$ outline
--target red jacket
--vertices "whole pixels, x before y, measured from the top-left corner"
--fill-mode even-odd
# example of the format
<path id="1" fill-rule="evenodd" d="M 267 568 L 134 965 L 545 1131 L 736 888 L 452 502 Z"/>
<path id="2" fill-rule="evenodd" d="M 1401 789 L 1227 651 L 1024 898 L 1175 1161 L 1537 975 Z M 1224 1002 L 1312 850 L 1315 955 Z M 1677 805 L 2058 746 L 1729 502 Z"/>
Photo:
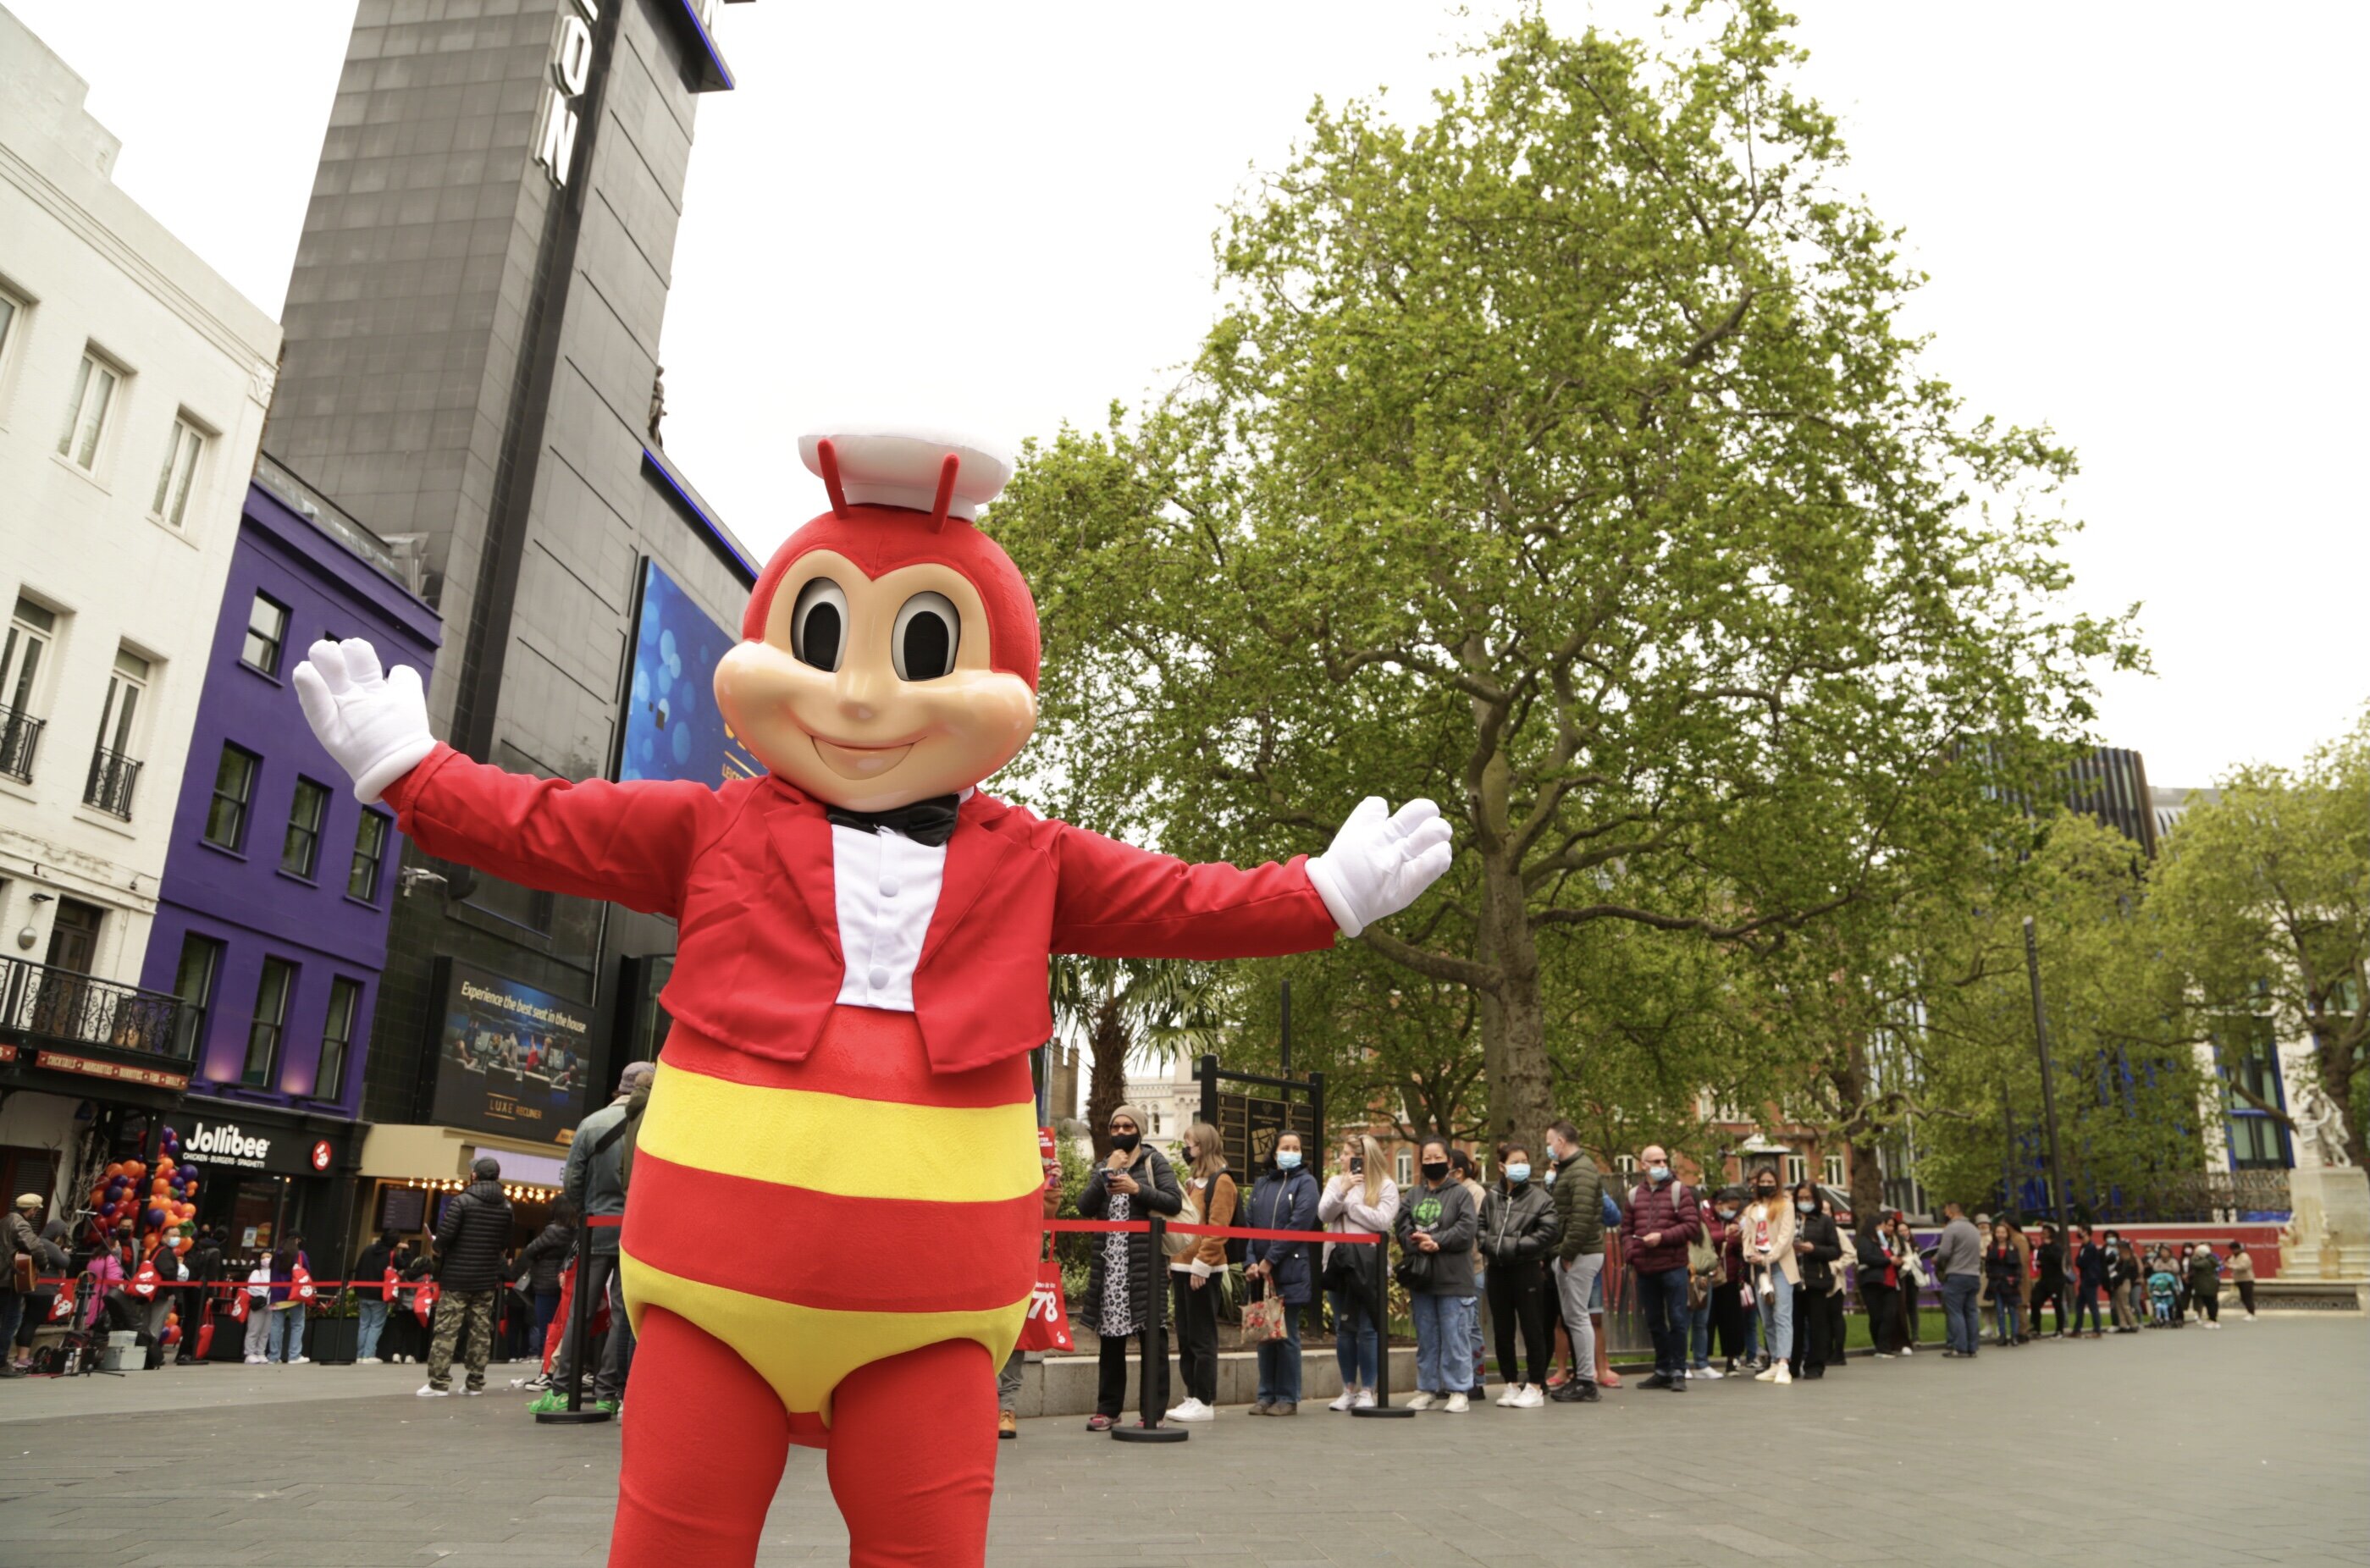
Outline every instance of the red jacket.
<path id="1" fill-rule="evenodd" d="M 1638 1272 L 1656 1272 L 1687 1267 L 1689 1242 L 1703 1230 L 1700 1193 L 1674 1176 L 1661 1186 L 1645 1181 L 1633 1189 L 1619 1229 L 1625 1263 Z M 1659 1233 L 1656 1245 L 1648 1248 L 1641 1238 Z"/>
<path id="2" fill-rule="evenodd" d="M 676 1020 L 754 1055 L 800 1062 L 813 1046 L 843 986 L 831 832 L 823 806 L 773 776 L 711 788 L 691 782 L 571 783 L 509 774 L 443 746 L 384 792 L 402 828 L 427 852 L 533 888 L 622 904 L 679 922 L 677 963 L 661 1000 Z M 1048 820 L 976 791 L 963 802 L 948 848 L 940 893 L 912 982 L 917 1023 L 935 1072 L 962 1072 L 1031 1048 L 1053 1035 L 1047 981 L 1048 954 L 1202 959 L 1276 955 L 1330 947 L 1336 927 L 1296 858 L 1244 870 L 1224 864 L 1191 865 Z"/>

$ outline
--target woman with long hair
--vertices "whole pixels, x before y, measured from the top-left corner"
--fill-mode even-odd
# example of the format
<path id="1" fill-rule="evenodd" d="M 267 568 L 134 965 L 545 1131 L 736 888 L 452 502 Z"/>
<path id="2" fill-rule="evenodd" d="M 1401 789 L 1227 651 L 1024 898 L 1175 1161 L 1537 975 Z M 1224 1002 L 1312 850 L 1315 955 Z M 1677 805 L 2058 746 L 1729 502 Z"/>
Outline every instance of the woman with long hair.
<path id="1" fill-rule="evenodd" d="M 1367 1256 L 1370 1245 L 1327 1242 L 1320 1267 L 1321 1280 L 1332 1312 L 1342 1392 L 1328 1408 L 1339 1411 L 1375 1405 L 1380 1348 L 1374 1299 L 1378 1259 Z M 1318 1217 L 1328 1233 L 1388 1235 L 1393 1230 L 1400 1202 L 1398 1187 L 1384 1172 L 1383 1150 L 1373 1136 L 1354 1136 L 1342 1144 L 1338 1170 L 1319 1197 Z"/>
<path id="2" fill-rule="evenodd" d="M 1168 1412 L 1168 1419 L 1179 1422 L 1205 1422 L 1214 1417 L 1217 1382 L 1217 1284 L 1224 1276 L 1228 1262 L 1225 1239 L 1213 1237 L 1177 1237 L 1170 1246 L 1169 1274 L 1178 1327 L 1177 1360 L 1184 1401 Z M 1185 1168 L 1183 1224 L 1226 1228 L 1234 1222 L 1238 1193 L 1214 1126 L 1198 1121 L 1188 1127 L 1179 1144 Z"/>
<path id="3" fill-rule="evenodd" d="M 1500 1370 L 1509 1390 L 1497 1402 L 1511 1408 L 1544 1408 L 1548 1348 L 1546 1262 L 1560 1240 L 1560 1225 L 1547 1189 L 1534 1181 L 1530 1152 L 1518 1143 L 1507 1146 L 1500 1166 L 1500 1184 L 1487 1191 L 1481 1213 L 1480 1246 L 1486 1265 L 1485 1283 L 1495 1332 Z M 1519 1371 L 1516 1357 L 1518 1332 L 1524 1359 Z"/>
<path id="4" fill-rule="evenodd" d="M 2229 1275 L 2238 1292 L 2244 1312 L 2244 1320 L 2251 1322 L 2256 1319 L 2255 1289 L 2256 1280 L 2253 1260 L 2242 1241 L 2234 1239 L 2228 1245 L 2228 1262 Z"/>
<path id="5" fill-rule="evenodd" d="M 1154 1387 L 1141 1403 L 1139 1424 L 1166 1405 L 1168 1374 L 1167 1358 L 1153 1362 L 1151 1338 L 1156 1315 L 1164 1312 L 1151 1237 L 1146 1233 L 1113 1232 L 1102 1236 L 1090 1267 L 1083 1320 L 1099 1338 L 1098 1406 L 1087 1424 L 1088 1431 L 1108 1432 L 1118 1420 L 1126 1398 L 1128 1340 L 1135 1337 Z M 1144 1139 L 1145 1117 L 1135 1106 L 1124 1104 L 1113 1109 L 1106 1126 L 1112 1150 L 1105 1161 L 1096 1166 L 1076 1205 L 1081 1217 L 1117 1221 L 1144 1219 L 1156 1213 L 1172 1218 L 1182 1209 L 1182 1193 L 1168 1160 Z"/>
<path id="6" fill-rule="evenodd" d="M 1789 1365 L 1794 1339 L 1793 1308 L 1801 1275 L 1796 1243 L 1796 1213 L 1791 1202 L 1781 1194 L 1777 1171 L 1764 1168 L 1753 1176 L 1753 1201 L 1745 1206 L 1739 1227 L 1739 1251 L 1744 1275 L 1760 1314 L 1762 1353 L 1769 1364 L 1754 1376 L 1756 1380 L 1788 1384 L 1793 1380 Z"/>
<path id="7" fill-rule="evenodd" d="M 1898 1354 L 1901 1337 L 1897 1294 L 1900 1284 L 1897 1268 L 1881 1235 L 1881 1221 L 1873 1215 L 1862 1216 L 1857 1223 L 1855 1245 L 1856 1276 L 1868 1322 L 1873 1355 L 1887 1359 Z"/>
<path id="8" fill-rule="evenodd" d="M 1792 1361 L 1797 1378 L 1822 1379 L 1830 1366 L 1840 1366 L 1844 1301 L 1838 1264 L 1843 1253 L 1841 1232 L 1827 1208 L 1824 1192 L 1814 1181 L 1804 1179 L 1792 1193 L 1796 1231 L 1795 1247 L 1801 1284 L 1795 1300 Z"/>

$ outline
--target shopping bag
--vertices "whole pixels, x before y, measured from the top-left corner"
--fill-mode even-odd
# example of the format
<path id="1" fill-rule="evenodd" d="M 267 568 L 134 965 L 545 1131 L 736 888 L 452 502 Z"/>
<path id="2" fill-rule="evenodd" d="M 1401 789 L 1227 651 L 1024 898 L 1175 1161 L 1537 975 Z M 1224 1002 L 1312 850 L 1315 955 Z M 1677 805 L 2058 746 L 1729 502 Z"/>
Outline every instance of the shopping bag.
<path id="1" fill-rule="evenodd" d="M 230 1315 L 234 1320 L 243 1323 L 247 1320 L 250 1310 L 250 1300 L 248 1293 L 245 1288 L 239 1288 L 234 1295 L 230 1310 Z"/>
<path id="2" fill-rule="evenodd" d="M 424 1328 L 431 1324 L 436 1302 L 441 1292 L 441 1286 L 433 1280 L 422 1280 L 416 1288 L 413 1310 L 418 1322 Z"/>
<path id="3" fill-rule="evenodd" d="M 52 1303 L 49 1316 L 51 1321 L 64 1321 L 71 1318 L 75 1308 L 76 1290 L 76 1281 L 71 1276 L 64 1279 Z"/>
<path id="4" fill-rule="evenodd" d="M 1271 1292 L 1244 1305 L 1238 1340 L 1238 1347 L 1252 1348 L 1262 1343 L 1285 1339 L 1284 1304 L 1279 1296 Z"/>
<path id="5" fill-rule="evenodd" d="M 302 1264 L 293 1267 L 290 1283 L 290 1297 L 301 1305 L 308 1305 L 315 1300 L 316 1292 L 313 1278 Z"/>
<path id="6" fill-rule="evenodd" d="M 1064 1307 L 1061 1266 L 1058 1260 L 1048 1259 L 1041 1262 L 1017 1346 L 1023 1351 L 1074 1350 L 1074 1343 Z"/>
<path id="7" fill-rule="evenodd" d="M 135 1273 L 129 1287 L 131 1293 L 144 1301 L 153 1301 L 160 1284 L 160 1276 L 153 1262 L 144 1262 Z"/>

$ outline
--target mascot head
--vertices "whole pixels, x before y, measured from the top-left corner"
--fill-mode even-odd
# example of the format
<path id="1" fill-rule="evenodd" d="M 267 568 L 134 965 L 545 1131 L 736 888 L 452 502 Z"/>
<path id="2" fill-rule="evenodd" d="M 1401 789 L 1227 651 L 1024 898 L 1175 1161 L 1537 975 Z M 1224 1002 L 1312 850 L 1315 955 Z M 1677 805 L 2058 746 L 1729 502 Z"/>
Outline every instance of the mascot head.
<path id="1" fill-rule="evenodd" d="M 1015 756 L 1035 725 L 1040 630 L 1030 588 L 1006 553 L 972 525 L 1012 474 L 1010 459 L 980 443 L 930 432 L 864 430 L 800 439 L 804 464 L 823 480 L 832 508 L 798 529 L 776 552 L 753 590 L 739 644 L 719 662 L 714 685 L 720 711 L 739 740 L 772 771 L 814 799 L 855 810 L 881 811 L 979 784 Z"/>

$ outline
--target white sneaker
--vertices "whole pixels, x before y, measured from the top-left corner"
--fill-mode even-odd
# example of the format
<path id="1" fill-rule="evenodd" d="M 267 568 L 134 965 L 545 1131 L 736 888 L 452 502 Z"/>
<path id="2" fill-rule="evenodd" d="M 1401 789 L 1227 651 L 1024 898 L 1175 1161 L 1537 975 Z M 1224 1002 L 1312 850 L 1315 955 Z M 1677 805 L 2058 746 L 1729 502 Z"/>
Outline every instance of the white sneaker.
<path id="1" fill-rule="evenodd" d="M 1777 1363 L 1754 1375 L 1754 1380 L 1767 1382 L 1777 1380 L 1780 1373 L 1787 1371 L 1787 1366 L 1783 1363 Z"/>
<path id="2" fill-rule="evenodd" d="M 1719 1380 L 1724 1376 L 1720 1371 L 1708 1366 L 1690 1369 L 1687 1375 L 1690 1379 Z"/>
<path id="3" fill-rule="evenodd" d="M 381 1365 L 381 1358 L 374 1356 L 358 1358 L 354 1364 L 359 1366 L 365 1365 Z"/>
<path id="4" fill-rule="evenodd" d="M 1190 1396 L 1185 1401 L 1167 1412 L 1167 1420 L 1180 1423 L 1206 1422 L 1214 1420 L 1214 1409 Z"/>
<path id="5" fill-rule="evenodd" d="M 1435 1396 L 1428 1391 L 1419 1391 L 1405 1401 L 1403 1408 L 1419 1412 L 1429 1410 L 1434 1402 Z"/>
<path id="6" fill-rule="evenodd" d="M 1542 1409 L 1546 1401 L 1544 1391 L 1539 1385 L 1524 1385 L 1511 1402 L 1511 1408 L 1521 1409 Z"/>
<path id="7" fill-rule="evenodd" d="M 1448 1394 L 1444 1407 L 1446 1413 L 1466 1413 L 1469 1408 L 1469 1401 L 1467 1395 L 1461 1390 Z"/>
<path id="8" fill-rule="evenodd" d="M 449 1396 L 450 1390 L 437 1389 L 431 1384 L 423 1384 L 416 1392 L 416 1397 L 424 1398 L 442 1398 Z"/>
<path id="9" fill-rule="evenodd" d="M 1899 1353 L 1902 1356 L 1906 1356 L 1914 1354 L 1915 1347 L 1911 1345 L 1904 1344 Z"/>
<path id="10" fill-rule="evenodd" d="M 1518 1384 L 1509 1384 L 1504 1392 L 1493 1401 L 1501 1408 L 1513 1407 L 1518 1403 L 1525 1385 Z"/>
<path id="11" fill-rule="evenodd" d="M 1371 1409 L 1376 1406 L 1376 1399 L 1374 1389 L 1361 1388 L 1357 1392 L 1352 1405 L 1352 1409 Z"/>
<path id="12" fill-rule="evenodd" d="M 267 1357 L 258 1355 L 248 1355 L 244 1357 L 244 1363 L 250 1366 L 266 1364 Z"/>
<path id="13" fill-rule="evenodd" d="M 1789 1385 L 1793 1381 L 1789 1363 L 1778 1363 L 1774 1369 L 1774 1375 L 1771 1380 L 1778 1385 Z"/>
<path id="14" fill-rule="evenodd" d="M 480 1388 L 465 1388 L 462 1391 L 465 1397 L 479 1397 L 486 1391 Z"/>
<path id="15" fill-rule="evenodd" d="M 1329 1411 L 1343 1412 L 1352 1409 L 1360 1392 L 1355 1386 L 1346 1386 L 1336 1400 L 1330 1401 L 1327 1407 Z"/>
<path id="16" fill-rule="evenodd" d="M 309 1358 L 300 1355 L 289 1359 L 285 1365 L 293 1366 L 308 1364 Z"/>

